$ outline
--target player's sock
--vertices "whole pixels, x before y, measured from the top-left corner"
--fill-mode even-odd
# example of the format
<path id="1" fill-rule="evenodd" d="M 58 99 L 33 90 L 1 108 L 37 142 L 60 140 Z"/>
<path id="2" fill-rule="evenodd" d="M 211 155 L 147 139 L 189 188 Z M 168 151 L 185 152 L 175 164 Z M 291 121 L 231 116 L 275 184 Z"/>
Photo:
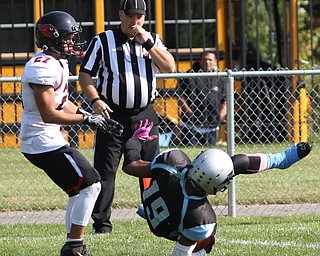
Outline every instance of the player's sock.
<path id="1" fill-rule="evenodd" d="M 83 238 L 76 239 L 72 238 L 67 238 L 67 242 L 70 243 L 76 243 L 83 244 Z"/>
<path id="2" fill-rule="evenodd" d="M 288 168 L 293 164 L 300 160 L 309 154 L 311 150 L 311 145 L 306 142 L 296 143 L 295 145 L 288 148 L 284 151 L 280 153 L 272 154 L 271 153 L 267 154 L 266 153 L 267 159 L 267 169 L 277 168 L 280 169 L 284 169 Z"/>

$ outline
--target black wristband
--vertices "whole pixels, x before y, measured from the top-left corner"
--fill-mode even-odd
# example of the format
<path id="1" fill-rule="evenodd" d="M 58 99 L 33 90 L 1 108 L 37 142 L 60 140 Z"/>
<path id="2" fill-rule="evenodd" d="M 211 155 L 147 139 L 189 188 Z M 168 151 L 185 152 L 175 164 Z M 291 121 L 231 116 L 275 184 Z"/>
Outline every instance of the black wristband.
<path id="1" fill-rule="evenodd" d="M 98 101 L 99 99 L 100 101 L 100 97 L 95 97 L 97 98 L 92 99 L 90 103 L 91 108 L 92 107 L 94 103 Z"/>
<path id="2" fill-rule="evenodd" d="M 141 45 L 148 51 L 154 46 L 154 43 L 150 40 L 152 39 L 149 39 Z"/>

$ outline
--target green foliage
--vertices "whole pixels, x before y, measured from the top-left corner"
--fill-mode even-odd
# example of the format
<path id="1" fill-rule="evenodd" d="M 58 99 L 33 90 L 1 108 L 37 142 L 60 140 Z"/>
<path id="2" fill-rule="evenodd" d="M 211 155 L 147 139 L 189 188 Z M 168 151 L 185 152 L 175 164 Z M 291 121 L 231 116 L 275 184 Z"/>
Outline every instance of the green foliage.
<path id="1" fill-rule="evenodd" d="M 310 2 L 307 0 L 299 1 L 299 2 L 299 7 L 298 14 L 299 20 L 298 24 L 299 28 L 299 47 L 300 49 L 299 54 L 299 58 L 304 60 L 311 61 L 314 56 L 316 58 L 312 60 L 316 63 L 319 62 L 320 54 L 319 43 L 320 45 L 320 26 L 313 26 L 317 23 L 310 19 L 309 6 Z M 312 32 L 311 30 L 312 27 Z"/>
<path id="2" fill-rule="evenodd" d="M 246 1 L 246 21 L 247 27 L 246 29 L 247 39 L 252 42 L 255 46 L 259 45 L 259 49 L 262 59 L 269 62 L 277 62 L 277 46 L 276 42 L 277 38 L 275 36 L 276 28 L 273 5 L 276 1 L 273 2 L 269 1 L 259 1 L 250 0 Z M 298 47 L 299 53 L 299 59 L 310 61 L 312 60 L 314 63 L 319 65 L 320 51 L 320 22 L 315 21 L 320 19 L 318 10 L 314 7 L 319 6 L 319 3 L 312 2 L 314 6 L 310 7 L 310 0 L 298 0 L 298 37 L 299 43 Z M 282 15 L 284 7 L 282 1 L 277 1 L 280 18 L 280 24 L 284 24 L 285 15 Z M 310 10 L 313 10 L 313 20 L 310 19 Z M 284 33 L 284 29 L 282 29 L 282 33 Z"/>
<path id="3" fill-rule="evenodd" d="M 261 54 L 262 59 L 270 63 L 272 62 L 272 58 L 275 57 L 270 54 L 270 52 L 276 52 L 275 48 L 274 50 L 270 49 L 270 41 L 273 39 L 269 37 L 274 30 L 274 22 L 272 27 L 270 27 L 270 19 L 274 18 L 269 16 L 272 15 L 266 7 L 264 1 L 259 1 L 249 0 L 245 1 L 246 7 L 246 22 L 247 26 L 246 30 L 247 34 L 247 40 L 257 47 L 259 44 L 259 50 Z M 277 47 L 274 44 L 273 47 Z"/>

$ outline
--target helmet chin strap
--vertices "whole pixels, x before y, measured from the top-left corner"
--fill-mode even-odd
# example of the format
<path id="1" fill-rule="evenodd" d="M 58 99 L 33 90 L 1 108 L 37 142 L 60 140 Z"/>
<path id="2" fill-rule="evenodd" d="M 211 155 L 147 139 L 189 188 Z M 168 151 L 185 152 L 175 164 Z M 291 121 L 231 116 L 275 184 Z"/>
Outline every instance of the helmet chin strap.
<path id="1" fill-rule="evenodd" d="M 46 45 L 43 45 L 42 50 L 45 51 L 49 51 L 53 53 L 57 54 L 61 56 L 61 58 L 66 59 L 67 59 L 72 55 L 70 54 L 72 53 L 68 54 L 67 53 L 63 51 L 63 52 L 56 50 L 52 45 L 51 47 Z"/>

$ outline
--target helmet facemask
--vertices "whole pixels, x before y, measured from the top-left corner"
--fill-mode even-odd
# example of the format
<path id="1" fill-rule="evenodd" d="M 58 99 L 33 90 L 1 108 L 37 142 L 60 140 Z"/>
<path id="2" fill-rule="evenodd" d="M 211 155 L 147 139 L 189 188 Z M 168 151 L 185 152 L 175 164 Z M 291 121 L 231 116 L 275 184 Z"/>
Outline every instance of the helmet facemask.
<path id="1" fill-rule="evenodd" d="M 220 191 L 223 192 L 227 189 L 227 187 L 230 183 L 234 176 L 234 175 L 233 171 L 232 173 L 230 173 L 227 177 L 224 182 L 221 183 L 219 187 L 216 187 L 214 192 L 213 195 L 217 195 L 215 194 Z"/>
<path id="2" fill-rule="evenodd" d="M 70 49 L 71 55 L 74 55 L 83 57 L 85 52 L 86 44 L 88 42 L 84 41 L 81 41 L 80 34 L 82 30 L 82 29 L 80 26 L 81 31 L 74 34 L 73 41 L 73 47 Z"/>

